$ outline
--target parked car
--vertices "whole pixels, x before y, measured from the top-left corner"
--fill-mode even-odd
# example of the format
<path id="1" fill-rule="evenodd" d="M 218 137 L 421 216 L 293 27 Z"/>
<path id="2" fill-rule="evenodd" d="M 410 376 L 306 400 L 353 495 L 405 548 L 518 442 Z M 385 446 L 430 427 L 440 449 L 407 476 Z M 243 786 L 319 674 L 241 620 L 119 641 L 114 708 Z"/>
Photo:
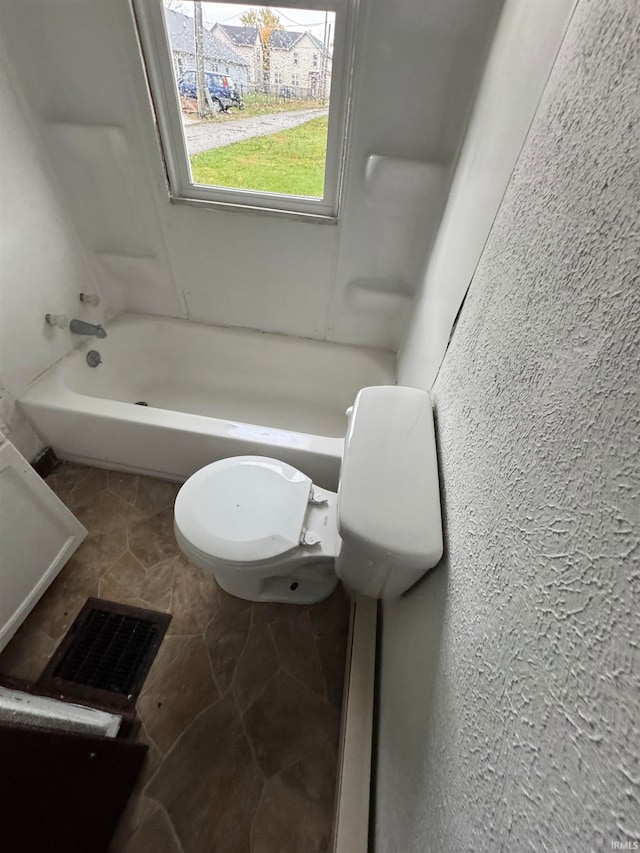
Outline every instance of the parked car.
<path id="1" fill-rule="evenodd" d="M 234 106 L 241 110 L 245 108 L 240 90 L 229 76 L 214 72 L 204 72 L 205 83 L 212 100 L 214 112 L 225 111 L 230 107 Z M 178 90 L 181 95 L 193 98 L 197 98 L 196 70 L 188 70 L 183 73 L 178 80 Z"/>

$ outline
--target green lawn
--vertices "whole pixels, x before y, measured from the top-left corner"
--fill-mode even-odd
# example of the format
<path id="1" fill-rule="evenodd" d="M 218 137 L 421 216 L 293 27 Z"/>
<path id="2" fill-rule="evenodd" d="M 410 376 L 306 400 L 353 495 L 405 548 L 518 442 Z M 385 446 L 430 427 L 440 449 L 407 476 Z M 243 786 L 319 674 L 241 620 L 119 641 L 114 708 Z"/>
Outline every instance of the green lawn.
<path id="1" fill-rule="evenodd" d="M 198 154 L 190 158 L 194 181 L 202 184 L 232 188 L 305 196 L 319 198 L 323 196 L 328 119 L 325 115 L 291 129 L 268 136 L 254 138 Z"/>
<path id="2" fill-rule="evenodd" d="M 228 113 L 234 118 L 244 118 L 248 116 L 261 115 L 312 109 L 324 108 L 328 107 L 328 101 L 301 99 L 288 99 L 278 98 L 260 93 L 251 93 L 244 96 L 245 109 L 240 111 L 232 107 Z"/>

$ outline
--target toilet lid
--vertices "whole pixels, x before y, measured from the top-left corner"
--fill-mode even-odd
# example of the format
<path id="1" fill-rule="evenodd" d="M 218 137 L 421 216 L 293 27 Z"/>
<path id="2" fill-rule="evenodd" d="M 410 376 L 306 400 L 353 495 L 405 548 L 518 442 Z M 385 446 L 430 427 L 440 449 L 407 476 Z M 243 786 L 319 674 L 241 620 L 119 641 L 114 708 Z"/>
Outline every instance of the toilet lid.
<path id="1" fill-rule="evenodd" d="M 240 563 L 252 563 L 270 560 L 287 553 L 298 547 L 312 483 L 308 477 L 290 465 L 268 457 L 244 456 L 224 459 L 204 467 L 187 480 L 178 493 L 174 510 L 175 522 L 181 533 L 197 550 L 218 560 Z"/>

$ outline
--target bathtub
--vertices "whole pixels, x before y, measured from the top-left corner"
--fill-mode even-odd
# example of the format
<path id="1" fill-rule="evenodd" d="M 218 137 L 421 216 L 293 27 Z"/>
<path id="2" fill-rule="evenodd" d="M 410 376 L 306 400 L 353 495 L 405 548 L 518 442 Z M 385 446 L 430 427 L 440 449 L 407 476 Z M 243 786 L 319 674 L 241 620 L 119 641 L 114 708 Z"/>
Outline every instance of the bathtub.
<path id="1" fill-rule="evenodd" d="M 125 313 L 107 326 L 107 339 L 90 338 L 39 377 L 21 397 L 18 403 L 39 433 L 62 459 L 182 481 L 205 464 L 228 456 L 248 454 L 274 456 L 299 468 L 324 488 L 336 490 L 346 424 L 345 411 L 360 388 L 378 384 L 394 384 L 394 357 L 391 353 L 246 330 L 205 326 L 183 320 Z M 85 358 L 91 349 L 99 351 L 102 361 L 97 368 L 90 368 Z"/>

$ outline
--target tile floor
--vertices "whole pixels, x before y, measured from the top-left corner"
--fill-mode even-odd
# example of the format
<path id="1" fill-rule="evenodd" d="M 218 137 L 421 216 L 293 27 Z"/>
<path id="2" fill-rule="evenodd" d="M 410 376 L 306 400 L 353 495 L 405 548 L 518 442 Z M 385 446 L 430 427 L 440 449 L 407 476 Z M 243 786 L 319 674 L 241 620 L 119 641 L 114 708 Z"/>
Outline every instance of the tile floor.
<path id="1" fill-rule="evenodd" d="M 150 745 L 147 764 L 111 847 L 114 853 L 324 853 L 329 849 L 332 829 L 349 605 L 340 588 L 326 601 L 312 607 L 251 603 L 230 596 L 180 554 L 173 532 L 172 509 L 178 485 L 160 480 L 64 463 L 46 481 L 87 528 L 90 534 L 50 587 L 0 657 L 0 671 L 26 679 L 37 677 L 89 595 L 173 613 L 173 618 L 137 705 L 142 724 L 139 737 Z"/>

